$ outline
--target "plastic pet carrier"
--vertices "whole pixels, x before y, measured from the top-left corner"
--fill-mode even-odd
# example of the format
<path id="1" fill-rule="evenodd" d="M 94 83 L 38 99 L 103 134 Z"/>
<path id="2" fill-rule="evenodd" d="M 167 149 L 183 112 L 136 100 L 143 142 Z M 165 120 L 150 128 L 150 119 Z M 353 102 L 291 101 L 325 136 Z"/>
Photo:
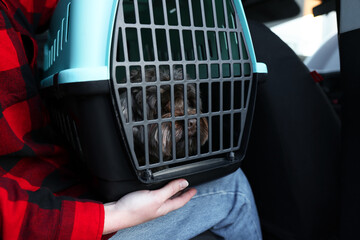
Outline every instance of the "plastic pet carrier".
<path id="1" fill-rule="evenodd" d="M 79 0 L 73 1 L 61 0 L 54 14 L 49 31 L 49 40 L 44 49 L 45 54 L 44 75 L 41 86 L 51 110 L 53 121 L 79 155 L 82 162 L 94 177 L 94 186 L 104 200 L 114 200 L 127 193 L 139 189 L 154 189 L 175 178 L 184 177 L 193 185 L 229 174 L 238 168 L 245 153 L 251 124 L 258 78 L 267 72 L 265 64 L 257 63 L 242 6 L 240 0 Z"/>

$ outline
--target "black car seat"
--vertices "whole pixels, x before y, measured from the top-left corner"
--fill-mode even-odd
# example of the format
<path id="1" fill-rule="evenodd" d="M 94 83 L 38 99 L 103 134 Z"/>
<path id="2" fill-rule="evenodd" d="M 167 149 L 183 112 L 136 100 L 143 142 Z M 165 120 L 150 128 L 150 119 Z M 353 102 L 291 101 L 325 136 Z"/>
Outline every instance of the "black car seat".
<path id="1" fill-rule="evenodd" d="M 340 122 L 334 110 L 317 83 L 312 78 L 307 68 L 290 48 L 263 24 L 249 21 L 249 25 L 258 62 L 266 62 L 268 69 L 268 76 L 266 81 L 259 84 L 253 123 L 248 150 L 242 167 L 249 180 L 253 190 L 260 217 L 264 239 L 289 240 L 295 239 L 310 240 L 333 239 L 337 230 L 339 185 Z"/>

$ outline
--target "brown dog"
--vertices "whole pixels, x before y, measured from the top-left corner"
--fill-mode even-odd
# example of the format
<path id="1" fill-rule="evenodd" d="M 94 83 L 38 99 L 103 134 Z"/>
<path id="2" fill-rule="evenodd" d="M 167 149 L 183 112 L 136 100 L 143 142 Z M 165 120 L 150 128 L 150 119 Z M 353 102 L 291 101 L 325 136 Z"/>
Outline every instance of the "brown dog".
<path id="1" fill-rule="evenodd" d="M 188 118 L 187 123 L 188 151 L 189 156 L 197 154 L 197 132 L 200 131 L 200 144 L 203 145 L 208 139 L 208 123 L 206 118 L 200 118 L 200 128 L 198 129 L 196 116 L 190 117 L 197 113 L 197 100 L 195 84 L 187 84 L 187 101 L 184 101 L 184 82 L 180 82 L 174 85 L 173 94 L 174 108 L 173 112 L 175 117 L 184 116 L 185 103 L 187 106 L 187 114 Z M 146 114 L 148 120 L 156 119 L 160 118 L 164 119 L 172 117 L 171 100 L 171 85 L 162 85 L 160 88 L 161 108 L 161 112 L 159 116 L 157 103 L 158 101 L 157 86 L 151 86 L 146 88 Z M 172 146 L 172 123 L 169 121 L 161 124 L 161 139 L 160 144 L 164 161 L 173 159 Z M 149 155 L 150 163 L 155 163 L 159 162 L 159 139 L 158 124 L 151 124 L 148 129 L 149 151 Z M 142 88 L 132 88 L 131 94 L 132 98 L 132 120 L 136 122 L 144 120 L 143 102 L 143 93 Z M 184 120 L 176 120 L 175 126 L 176 158 L 180 158 L 185 157 L 185 137 L 186 137 Z M 140 165 L 145 165 L 144 140 L 144 126 L 133 127 L 133 134 L 135 150 Z M 150 82 L 156 81 L 155 68 L 147 68 L 145 74 L 145 81 Z M 141 72 L 137 70 L 132 70 L 130 74 L 130 82 L 141 82 Z M 122 108 L 123 113 L 126 119 L 128 118 L 126 94 L 120 95 Z M 173 75 L 173 80 L 183 80 L 183 71 L 179 68 L 174 68 Z M 160 81 L 170 81 L 169 71 L 164 69 L 160 71 Z M 201 101 L 200 97 L 199 106 L 201 111 Z"/>

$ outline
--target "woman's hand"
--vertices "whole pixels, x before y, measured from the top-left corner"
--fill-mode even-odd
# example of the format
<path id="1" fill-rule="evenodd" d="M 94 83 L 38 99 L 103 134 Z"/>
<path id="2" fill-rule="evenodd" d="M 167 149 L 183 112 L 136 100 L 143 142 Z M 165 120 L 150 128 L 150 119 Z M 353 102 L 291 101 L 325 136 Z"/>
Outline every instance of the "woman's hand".
<path id="1" fill-rule="evenodd" d="M 104 205 L 105 213 L 105 221 L 103 234 L 108 234 L 119 230 L 125 228 L 131 227 L 151 220 L 164 215 L 183 206 L 196 194 L 196 190 L 192 188 L 182 194 L 174 196 L 174 195 L 185 189 L 188 185 L 187 181 L 183 179 L 178 179 L 169 183 L 161 189 L 152 191 L 144 190 L 131 193 L 126 195 L 116 202 L 108 203 Z"/>

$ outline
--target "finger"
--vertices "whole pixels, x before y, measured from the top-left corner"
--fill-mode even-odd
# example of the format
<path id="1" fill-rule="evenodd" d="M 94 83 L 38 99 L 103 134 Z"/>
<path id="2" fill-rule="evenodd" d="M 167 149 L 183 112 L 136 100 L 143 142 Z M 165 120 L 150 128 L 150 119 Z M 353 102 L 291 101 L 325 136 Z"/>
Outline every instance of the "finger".
<path id="1" fill-rule="evenodd" d="M 174 195 L 178 192 L 186 188 L 189 184 L 185 179 L 177 179 L 179 180 L 174 180 L 170 182 L 162 188 L 158 190 L 155 190 L 154 193 L 160 197 L 164 201 L 168 199 Z"/>
<path id="2" fill-rule="evenodd" d="M 169 199 L 159 208 L 158 213 L 158 214 L 163 215 L 180 208 L 184 206 L 185 204 L 189 202 L 192 197 L 196 194 L 196 189 L 192 188 L 179 195 L 178 197 Z"/>

